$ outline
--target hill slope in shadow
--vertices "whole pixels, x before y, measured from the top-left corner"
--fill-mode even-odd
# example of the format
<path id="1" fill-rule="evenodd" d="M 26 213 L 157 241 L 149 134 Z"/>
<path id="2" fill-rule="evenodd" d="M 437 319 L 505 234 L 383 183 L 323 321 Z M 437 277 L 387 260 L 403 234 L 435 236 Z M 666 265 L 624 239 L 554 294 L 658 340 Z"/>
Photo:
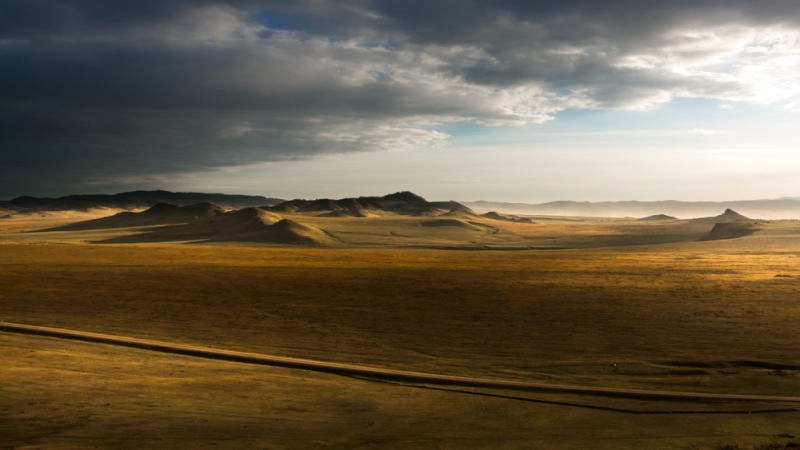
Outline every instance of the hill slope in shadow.
<path id="1" fill-rule="evenodd" d="M 296 214 L 310 214 L 325 217 L 369 217 L 377 215 L 437 216 L 458 210 L 472 212 L 469 208 L 455 201 L 437 202 L 430 202 L 420 196 L 406 191 L 379 197 L 365 197 L 336 199 L 321 199 L 311 200 L 297 199 L 284 202 L 271 206 L 264 206 L 263 209 L 277 213 Z"/>
<path id="2" fill-rule="evenodd" d="M 158 204 L 144 211 L 138 213 L 132 212 L 123 212 L 107 217 L 70 224 L 42 231 L 77 231 L 150 226 L 188 223 L 220 215 L 225 213 L 225 209 L 220 206 L 210 203 L 200 203 L 195 205 L 179 206 L 172 204 Z"/>
<path id="3" fill-rule="evenodd" d="M 90 241 L 94 243 L 145 243 L 168 242 L 248 242 L 314 246 L 329 246 L 338 245 L 339 240 L 326 231 L 287 219 L 277 214 L 258 208 L 252 207 L 226 212 L 222 207 L 208 203 L 184 206 L 160 204 L 140 213 L 125 212 L 109 217 L 70 224 L 65 226 L 35 231 L 39 232 L 66 231 L 86 231 L 125 228 L 135 229 L 135 233 L 105 239 Z"/>
<path id="4" fill-rule="evenodd" d="M 211 203 L 230 209 L 235 209 L 253 206 L 272 205 L 282 202 L 282 199 L 270 198 L 260 196 L 234 195 L 214 193 L 176 192 L 160 190 L 152 191 L 138 191 L 126 192 L 110 195 L 103 194 L 97 195 L 73 195 L 55 198 L 40 198 L 28 196 L 19 197 L 8 201 L 0 202 L 0 208 L 17 212 L 28 211 L 63 211 L 68 210 L 83 211 L 99 208 L 109 208 L 133 210 L 151 207 L 163 203 L 184 206 L 202 203 Z"/>

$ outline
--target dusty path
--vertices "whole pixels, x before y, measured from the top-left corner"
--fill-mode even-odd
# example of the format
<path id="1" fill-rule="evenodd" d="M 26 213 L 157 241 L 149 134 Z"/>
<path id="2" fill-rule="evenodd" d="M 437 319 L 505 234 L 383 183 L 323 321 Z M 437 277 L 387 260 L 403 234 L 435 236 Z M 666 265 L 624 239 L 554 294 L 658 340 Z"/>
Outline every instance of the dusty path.
<path id="1" fill-rule="evenodd" d="M 560 385 L 433 374 L 300 359 L 224 350 L 103 334 L 4 322 L 0 322 L 0 331 L 37 335 L 132 347 L 136 348 L 213 359 L 299 369 L 343 375 L 388 380 L 445 385 L 467 386 L 535 391 L 576 393 L 635 398 L 694 400 L 721 400 L 800 403 L 800 397 L 701 393 L 691 392 L 631 389 L 567 385 Z"/>

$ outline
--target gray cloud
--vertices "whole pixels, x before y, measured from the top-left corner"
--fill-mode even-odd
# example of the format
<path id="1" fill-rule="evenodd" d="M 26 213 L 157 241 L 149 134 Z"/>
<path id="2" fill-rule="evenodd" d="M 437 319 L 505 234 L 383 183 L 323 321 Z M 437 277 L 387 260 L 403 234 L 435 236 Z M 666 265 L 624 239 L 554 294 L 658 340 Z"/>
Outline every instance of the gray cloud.
<path id="1" fill-rule="evenodd" d="M 796 71 L 800 66 L 800 6 L 795 2 L 648 2 L 402 1 L 182 1 L 8 0 L 0 4 L 0 168 L 0 194 L 51 193 L 104 183 L 124 182 L 325 153 L 374 151 L 443 145 L 446 136 L 436 131 L 436 124 L 468 120 L 487 125 L 514 125 L 549 121 L 555 113 L 571 108 L 651 109 L 677 96 L 768 103 L 800 95 Z"/>

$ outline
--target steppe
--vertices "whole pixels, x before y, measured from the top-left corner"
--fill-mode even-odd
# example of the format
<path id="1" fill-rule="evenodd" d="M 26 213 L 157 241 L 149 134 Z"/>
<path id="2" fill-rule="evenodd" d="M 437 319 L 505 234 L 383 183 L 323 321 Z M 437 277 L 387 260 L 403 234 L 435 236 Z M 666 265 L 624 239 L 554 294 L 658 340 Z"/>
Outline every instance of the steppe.
<path id="1" fill-rule="evenodd" d="M 800 224 L 795 221 L 727 221 L 734 225 L 715 226 L 720 219 L 685 220 L 657 217 L 649 220 L 539 216 L 522 220 L 497 220 L 454 208 L 436 215 L 328 215 L 289 211 L 255 211 L 265 230 L 283 220 L 314 240 L 252 239 L 253 228 L 221 240 L 208 233 L 212 225 L 165 223 L 100 228 L 75 224 L 75 219 L 12 219 L 0 221 L 0 321 L 54 327 L 256 353 L 430 373 L 572 385 L 800 397 Z M 404 383 L 212 360 L 40 336 L 0 333 L 0 445 L 9 448 L 609 448 L 658 448 L 713 449 L 728 444 L 749 448 L 770 443 L 781 449 L 800 438 L 800 407 L 797 403 L 663 400 Z"/>

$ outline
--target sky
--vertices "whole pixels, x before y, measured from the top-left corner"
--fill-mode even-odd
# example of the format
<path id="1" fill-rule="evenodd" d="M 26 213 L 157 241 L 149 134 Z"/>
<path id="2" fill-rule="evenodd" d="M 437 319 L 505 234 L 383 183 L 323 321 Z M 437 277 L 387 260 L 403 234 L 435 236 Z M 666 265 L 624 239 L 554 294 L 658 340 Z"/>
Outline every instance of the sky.
<path id="1" fill-rule="evenodd" d="M 559 200 L 722 200 L 800 197 L 800 3 L 794 0 L 696 1 L 348 0 L 171 0 L 3 0 L 0 4 L 0 200 L 23 195 L 48 196 L 150 189 L 254 194 L 283 198 L 310 198 L 378 195 L 407 190 L 435 200 L 486 200 L 536 203 Z"/>

